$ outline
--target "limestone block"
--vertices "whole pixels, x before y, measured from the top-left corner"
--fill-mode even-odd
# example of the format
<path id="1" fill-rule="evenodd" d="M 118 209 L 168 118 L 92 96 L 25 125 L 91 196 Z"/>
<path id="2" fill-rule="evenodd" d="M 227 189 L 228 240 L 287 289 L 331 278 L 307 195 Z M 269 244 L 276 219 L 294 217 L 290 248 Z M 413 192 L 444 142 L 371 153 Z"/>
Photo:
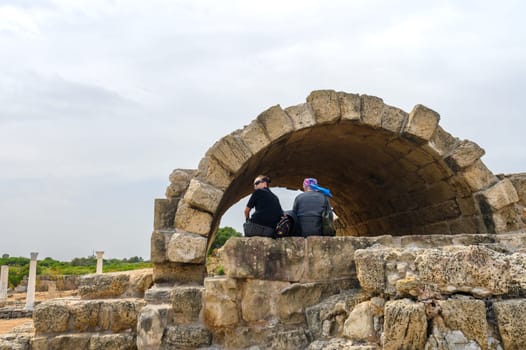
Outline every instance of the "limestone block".
<path id="1" fill-rule="evenodd" d="M 508 232 L 523 229 L 525 226 L 524 222 L 521 217 L 520 210 L 516 205 L 510 205 L 495 212 L 492 212 L 491 216 L 495 229 L 496 233 Z"/>
<path id="2" fill-rule="evenodd" d="M 249 125 L 244 127 L 243 129 L 239 131 L 239 135 L 244 144 L 248 147 L 252 154 L 255 154 L 259 152 L 270 144 L 270 140 L 266 134 L 264 129 L 260 122 L 257 119 L 252 121 Z"/>
<path id="3" fill-rule="evenodd" d="M 405 136 L 411 139 L 418 141 L 425 142 L 430 140 L 434 133 L 438 125 L 440 118 L 438 113 L 420 104 L 416 105 L 410 113 L 406 124 L 403 132 Z"/>
<path id="4" fill-rule="evenodd" d="M 521 232 L 513 233 L 503 233 L 495 236 L 496 242 L 504 246 L 507 250 L 511 252 L 522 251 L 526 251 L 526 230 Z"/>
<path id="5" fill-rule="evenodd" d="M 276 106 L 271 107 L 259 115 L 257 119 L 263 126 L 270 140 L 273 141 L 290 132 L 293 131 L 293 124 L 290 118 L 280 106 L 276 104 Z"/>
<path id="6" fill-rule="evenodd" d="M 474 340 L 481 349 L 487 349 L 488 329 L 488 325 L 486 319 L 486 307 L 484 302 L 480 300 L 468 299 L 449 299 L 447 300 L 441 300 L 437 301 L 440 308 L 441 314 L 445 325 L 448 329 L 461 331 L 468 341 Z"/>
<path id="7" fill-rule="evenodd" d="M 238 325 L 239 319 L 239 307 L 237 302 L 238 298 L 238 289 L 237 280 L 225 277 L 215 277 L 213 278 L 207 278 L 204 282 L 205 289 L 204 298 L 204 310 L 203 314 L 205 324 L 210 327 L 225 327 Z"/>
<path id="8" fill-rule="evenodd" d="M 167 249 L 167 259 L 171 262 L 204 264 L 206 256 L 207 240 L 205 237 L 196 234 L 188 233 L 174 233 L 169 241 Z"/>
<path id="9" fill-rule="evenodd" d="M 351 258 L 354 254 L 354 245 L 351 237 L 335 237 L 309 236 L 305 241 L 305 270 L 303 276 L 302 281 L 311 281 L 330 280 L 336 278 L 349 278 L 355 276 L 354 262 Z"/>
<path id="10" fill-rule="evenodd" d="M 198 173 L 197 177 L 204 182 L 205 182 L 222 190 L 226 190 L 232 181 L 233 179 L 233 175 L 215 159 L 207 154 L 200 162 L 198 168 Z"/>
<path id="11" fill-rule="evenodd" d="M 161 345 L 164 329 L 169 319 L 173 318 L 172 310 L 165 305 L 146 305 L 139 313 L 137 324 L 137 346 L 138 350 L 158 349 Z"/>
<path id="12" fill-rule="evenodd" d="M 374 96 L 362 95 L 359 97 L 361 98 L 362 112 L 361 119 L 364 124 L 377 128 L 381 127 L 382 123 L 382 118 L 384 111 L 385 106 L 382 99 Z"/>
<path id="13" fill-rule="evenodd" d="M 47 343 L 47 349 L 80 349 L 78 350 L 88 349 L 90 341 L 90 334 L 66 334 L 64 335 L 59 335 L 55 337 L 49 339 Z"/>
<path id="14" fill-rule="evenodd" d="M 68 328 L 69 311 L 66 303 L 54 301 L 55 302 L 44 302 L 36 305 L 33 312 L 33 320 L 36 334 L 55 333 L 64 333 Z"/>
<path id="15" fill-rule="evenodd" d="M 151 262 L 155 264 L 156 263 L 162 263 L 166 261 L 166 253 L 167 243 L 170 239 L 174 232 L 173 230 L 168 231 L 160 230 L 156 230 L 152 232 L 151 239 Z"/>
<path id="16" fill-rule="evenodd" d="M 34 317 L 35 332 L 37 335 L 49 333 L 63 333 L 69 331 L 107 331 L 118 332 L 126 330 L 135 330 L 136 328 L 138 314 L 145 304 L 144 300 L 140 299 L 81 300 L 73 299 L 53 299 L 41 303 L 35 308 Z"/>
<path id="17" fill-rule="evenodd" d="M 355 251 L 354 258 L 356 266 L 357 276 L 361 286 L 364 290 L 373 294 L 380 294 L 386 289 L 384 255 L 385 251 L 378 249 L 360 249 Z"/>
<path id="18" fill-rule="evenodd" d="M 357 305 L 353 308 L 345 322 L 343 330 L 343 335 L 350 339 L 358 341 L 373 341 L 378 340 L 378 335 L 376 332 L 374 325 L 374 317 L 377 316 L 377 311 L 375 306 L 368 300 Z"/>
<path id="19" fill-rule="evenodd" d="M 309 103 L 313 110 L 316 118 L 317 123 L 336 122 L 340 117 L 341 113 L 339 100 L 338 93 L 333 90 L 318 90 L 310 93 L 306 100 Z"/>
<path id="20" fill-rule="evenodd" d="M 183 201 L 180 204 L 177 211 L 175 219 L 175 225 L 177 229 L 206 236 L 209 234 L 211 227 L 213 217 L 210 213 L 204 212 L 193 208 L 188 204 Z"/>
<path id="21" fill-rule="evenodd" d="M 270 349 L 291 349 L 289 350 L 298 349 L 303 349 L 309 344 L 309 340 L 305 331 L 302 327 L 294 330 L 286 330 L 276 333 L 272 340 L 270 344 Z"/>
<path id="22" fill-rule="evenodd" d="M 491 187 L 483 191 L 482 194 L 486 201 L 493 209 L 498 210 L 504 207 L 517 202 L 519 199 L 516 191 L 513 185 L 509 179 L 503 179 Z"/>
<path id="23" fill-rule="evenodd" d="M 91 336 L 90 341 L 89 350 L 111 349 L 116 350 L 131 350 L 137 348 L 136 343 L 136 337 L 132 334 L 125 334 L 97 334 Z"/>
<path id="24" fill-rule="evenodd" d="M 99 274 L 83 275 L 80 280 L 79 293 L 82 299 L 99 299 L 125 297 L 137 297 L 142 298 L 146 290 L 151 287 L 153 280 L 153 273 L 152 269 L 137 270 Z"/>
<path id="25" fill-rule="evenodd" d="M 359 121 L 361 117 L 361 100 L 359 94 L 351 94 L 343 92 L 338 92 L 340 106 L 341 112 L 341 119 L 344 120 Z"/>
<path id="26" fill-rule="evenodd" d="M 504 349 L 526 349 L 526 300 L 522 299 L 511 299 L 513 300 L 496 301 L 493 305 L 499 332 L 502 339 Z"/>
<path id="27" fill-rule="evenodd" d="M 221 251 L 221 255 L 226 276 L 234 278 L 246 278 L 261 279 L 281 281 L 300 281 L 303 275 L 304 268 L 303 264 L 305 254 L 304 239 L 300 237 L 293 237 L 276 240 L 263 237 L 252 237 L 248 238 L 244 237 L 235 237 L 228 240 L 223 247 Z"/>
<path id="28" fill-rule="evenodd" d="M 439 157 L 444 157 L 450 153 L 455 148 L 459 141 L 459 139 L 453 136 L 447 132 L 439 125 L 438 125 L 435 130 L 432 137 L 426 145 L 424 145 L 425 148 L 429 148 L 436 152 Z"/>
<path id="29" fill-rule="evenodd" d="M 446 179 L 454 175 L 453 173 L 447 166 L 443 165 L 445 163 L 438 161 L 434 161 L 417 170 L 417 174 L 422 178 L 423 178 L 426 183 L 430 185 Z"/>
<path id="30" fill-rule="evenodd" d="M 224 137 L 215 143 L 206 153 L 205 157 L 213 157 L 226 169 L 235 174 L 245 163 L 250 158 L 251 154 L 250 150 L 243 142 L 238 134 L 232 133 Z"/>
<path id="31" fill-rule="evenodd" d="M 212 337 L 210 331 L 197 325 L 177 325 L 175 326 L 171 326 L 166 328 L 164 336 L 163 335 L 162 349 L 195 349 L 211 345 Z"/>
<path id="32" fill-rule="evenodd" d="M 457 171 L 471 165 L 481 158 L 485 153 L 485 151 L 475 143 L 468 140 L 464 140 L 459 142 L 453 150 L 450 155 L 445 158 L 446 163 L 449 165 L 452 170 Z"/>
<path id="33" fill-rule="evenodd" d="M 418 147 L 420 148 L 415 148 L 404 157 L 404 160 L 408 161 L 409 163 L 414 165 L 416 168 L 420 168 L 432 163 L 436 161 L 435 160 L 432 155 L 427 152 L 424 148 Z"/>
<path id="34" fill-rule="evenodd" d="M 202 284 L 205 274 L 205 264 L 191 264 L 181 263 L 167 262 L 160 264 L 154 264 L 153 271 L 153 275 L 154 283 L 176 282 L 181 283 L 193 283 Z"/>
<path id="35" fill-rule="evenodd" d="M 174 322 L 178 324 L 195 322 L 199 320 L 199 315 L 202 308 L 204 288 L 201 286 L 177 286 L 173 288 L 172 301 L 172 307 L 174 314 Z"/>
<path id="36" fill-rule="evenodd" d="M 289 116 L 292 121 L 294 130 L 300 130 L 306 128 L 313 127 L 316 123 L 314 113 L 311 107 L 308 103 L 298 105 L 289 107 L 284 110 Z"/>
<path id="37" fill-rule="evenodd" d="M 169 229 L 173 228 L 175 213 L 180 199 L 172 198 L 166 199 L 155 199 L 154 204 L 154 229 L 158 230 L 161 229 Z"/>
<path id="38" fill-rule="evenodd" d="M 350 289 L 324 299 L 319 303 L 305 308 L 305 315 L 309 330 L 315 338 L 341 337 L 344 329 L 344 324 L 350 312 L 356 305 L 369 299 L 371 297 L 359 289 Z"/>
<path id="39" fill-rule="evenodd" d="M 213 214 L 216 210 L 219 203 L 223 195 L 223 191 L 215 187 L 202 182 L 194 178 L 190 182 L 189 186 L 186 192 L 184 197 L 184 201 L 189 204 L 193 207 Z"/>
<path id="40" fill-rule="evenodd" d="M 383 350 L 411 349 L 418 350 L 423 349 L 427 338 L 427 323 L 425 310 L 423 304 L 414 302 L 408 299 L 389 301 L 385 305 Z"/>
<path id="41" fill-rule="evenodd" d="M 401 132 L 403 125 L 405 124 L 408 117 L 408 113 L 398 108 L 386 105 L 385 105 L 382 117 L 381 123 L 381 127 L 386 130 L 390 131 L 397 134 Z"/>
<path id="42" fill-rule="evenodd" d="M 246 283 L 242 294 L 241 307 L 242 316 L 245 321 L 250 322 L 263 321 L 278 317 L 278 307 L 277 302 L 279 299 L 280 291 L 290 286 L 289 282 L 258 280 L 248 279 Z"/>
<path id="43" fill-rule="evenodd" d="M 510 180 L 515 188 L 519 198 L 519 202 L 518 203 L 524 206 L 526 206 L 526 173 L 521 173 L 517 174 L 513 174 L 507 176 Z"/>
<path id="44" fill-rule="evenodd" d="M 195 175 L 196 171 L 187 169 L 176 169 L 172 171 L 169 177 L 170 183 L 166 191 L 166 198 L 176 198 L 182 196 L 186 190 L 189 184 L 191 178 Z"/>
<path id="45" fill-rule="evenodd" d="M 482 189 L 487 188 L 494 184 L 498 181 L 497 177 L 489 170 L 487 168 L 482 161 L 478 160 L 471 165 L 467 167 L 460 172 L 459 173 L 470 187 L 474 191 L 478 191 Z"/>
<path id="46" fill-rule="evenodd" d="M 378 346 L 374 345 L 353 345 L 354 343 L 353 341 L 343 338 L 332 338 L 327 340 L 316 340 L 309 344 L 308 350 L 338 350 L 342 349 L 349 350 L 377 350 L 382 349 Z"/>

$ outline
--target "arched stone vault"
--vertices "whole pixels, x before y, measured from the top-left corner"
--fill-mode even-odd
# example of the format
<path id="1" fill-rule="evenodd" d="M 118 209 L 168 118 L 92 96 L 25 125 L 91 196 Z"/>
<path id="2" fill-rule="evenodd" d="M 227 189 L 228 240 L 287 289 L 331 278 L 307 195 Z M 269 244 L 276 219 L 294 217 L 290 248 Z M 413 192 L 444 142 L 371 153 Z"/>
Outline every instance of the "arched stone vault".
<path id="1" fill-rule="evenodd" d="M 176 170 L 172 175 L 176 178 L 166 193 L 171 205 L 165 205 L 155 217 L 175 218 L 173 226 L 176 232 L 192 233 L 207 238 L 209 244 L 213 239 L 221 217 L 227 209 L 252 191 L 252 179 L 260 173 L 271 176 L 273 185 L 298 190 L 304 177 L 315 177 L 333 192 L 332 204 L 339 217 L 337 235 L 369 236 L 384 235 L 483 233 L 498 233 L 519 229 L 523 224 L 515 206 L 518 199 L 516 191 L 509 179 L 499 179 L 479 160 L 485 151 L 473 142 L 453 137 L 439 126 L 439 114 L 423 105 L 416 105 L 410 113 L 385 104 L 378 97 L 325 90 L 311 92 L 305 103 L 283 109 L 278 105 L 267 109 L 248 125 L 220 139 L 209 149 L 195 171 Z"/>

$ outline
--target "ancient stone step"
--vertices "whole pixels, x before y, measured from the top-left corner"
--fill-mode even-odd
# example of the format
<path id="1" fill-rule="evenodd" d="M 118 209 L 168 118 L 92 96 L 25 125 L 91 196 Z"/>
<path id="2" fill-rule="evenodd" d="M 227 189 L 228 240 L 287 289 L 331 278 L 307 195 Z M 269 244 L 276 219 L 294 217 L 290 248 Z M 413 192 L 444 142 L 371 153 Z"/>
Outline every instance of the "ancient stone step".
<path id="1" fill-rule="evenodd" d="M 156 284 L 146 291 L 144 297 L 145 301 L 149 304 L 172 304 L 172 293 L 174 288 L 173 284 Z"/>
<path id="2" fill-rule="evenodd" d="M 137 326 L 137 348 L 140 350 L 148 350 L 161 349 L 161 342 L 164 330 L 167 326 L 173 324 L 173 310 L 171 304 L 164 303 L 162 304 L 148 304 L 142 309 L 138 317 Z"/>
<path id="3" fill-rule="evenodd" d="M 171 350 L 169 349 L 196 348 L 210 346 L 212 341 L 212 333 L 207 329 L 197 325 L 178 325 L 176 326 L 170 326 L 166 328 L 162 340 L 162 349 Z"/>
<path id="4" fill-rule="evenodd" d="M 129 333 L 105 334 L 96 332 L 96 333 L 63 334 L 55 336 L 42 336 L 36 337 L 31 340 L 31 350 L 65 349 L 85 350 L 98 349 L 136 349 L 136 338 L 135 334 Z"/>

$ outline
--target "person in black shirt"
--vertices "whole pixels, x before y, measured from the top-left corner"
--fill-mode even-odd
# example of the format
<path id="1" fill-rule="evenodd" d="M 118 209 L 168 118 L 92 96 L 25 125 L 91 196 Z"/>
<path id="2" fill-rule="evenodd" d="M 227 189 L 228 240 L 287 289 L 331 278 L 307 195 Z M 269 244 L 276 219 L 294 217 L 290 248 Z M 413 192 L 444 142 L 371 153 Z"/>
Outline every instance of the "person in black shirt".
<path id="1" fill-rule="evenodd" d="M 278 198 L 275 194 L 271 192 L 267 185 L 270 183 L 270 177 L 263 175 L 258 175 L 254 181 L 254 191 L 251 196 L 244 211 L 245 219 L 253 223 L 269 228 L 265 233 L 259 234 L 252 234 L 245 232 L 245 235 L 255 235 L 272 236 L 275 228 L 280 219 L 283 212 Z M 255 211 L 249 219 L 250 211 L 255 208 Z"/>

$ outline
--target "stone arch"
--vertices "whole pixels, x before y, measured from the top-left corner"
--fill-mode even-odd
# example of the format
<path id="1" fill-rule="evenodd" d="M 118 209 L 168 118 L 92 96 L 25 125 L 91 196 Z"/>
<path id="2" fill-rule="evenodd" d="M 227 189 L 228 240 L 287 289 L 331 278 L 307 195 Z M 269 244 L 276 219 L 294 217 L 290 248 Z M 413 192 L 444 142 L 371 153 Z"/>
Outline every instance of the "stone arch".
<path id="1" fill-rule="evenodd" d="M 439 126 L 439 114 L 419 104 L 409 113 L 386 104 L 378 97 L 325 90 L 311 92 L 306 103 L 282 109 L 279 105 L 267 109 L 248 125 L 222 138 L 209 149 L 191 180 L 175 215 L 175 226 L 184 231 L 212 237 L 221 216 L 229 207 L 252 191 L 250 183 L 257 174 L 264 173 L 272 177 L 273 185 L 297 190 L 304 176 L 315 176 L 335 193 L 333 204 L 340 217 L 338 234 L 358 236 L 423 234 L 494 233 L 509 231 L 521 222 L 519 217 L 515 217 L 513 204 L 518 200 L 514 187 L 508 179 L 499 180 L 480 160 L 485 151 L 473 142 L 453 137 Z"/>
<path id="2" fill-rule="evenodd" d="M 200 162 L 197 170 L 175 170 L 167 193 L 168 201 L 156 203 L 156 222 L 167 220 L 177 234 L 185 234 L 186 239 L 199 237 L 201 242 L 213 240 L 220 218 L 228 208 L 252 191 L 251 182 L 258 173 L 271 175 L 273 185 L 296 190 L 305 176 L 316 177 L 335 194 L 332 203 L 339 216 L 337 235 L 370 236 L 389 234 L 395 236 L 418 234 L 499 233 L 521 228 L 523 224 L 514 204 L 518 201 L 517 193 L 509 179 L 496 177 L 480 159 L 485 153 L 475 142 L 455 138 L 439 126 L 439 113 L 417 104 L 410 113 L 386 104 L 378 97 L 325 90 L 311 92 L 305 103 L 283 109 L 278 105 L 268 108 L 249 124 L 223 137 L 210 148 Z M 152 237 L 152 259 L 155 242 Z"/>

